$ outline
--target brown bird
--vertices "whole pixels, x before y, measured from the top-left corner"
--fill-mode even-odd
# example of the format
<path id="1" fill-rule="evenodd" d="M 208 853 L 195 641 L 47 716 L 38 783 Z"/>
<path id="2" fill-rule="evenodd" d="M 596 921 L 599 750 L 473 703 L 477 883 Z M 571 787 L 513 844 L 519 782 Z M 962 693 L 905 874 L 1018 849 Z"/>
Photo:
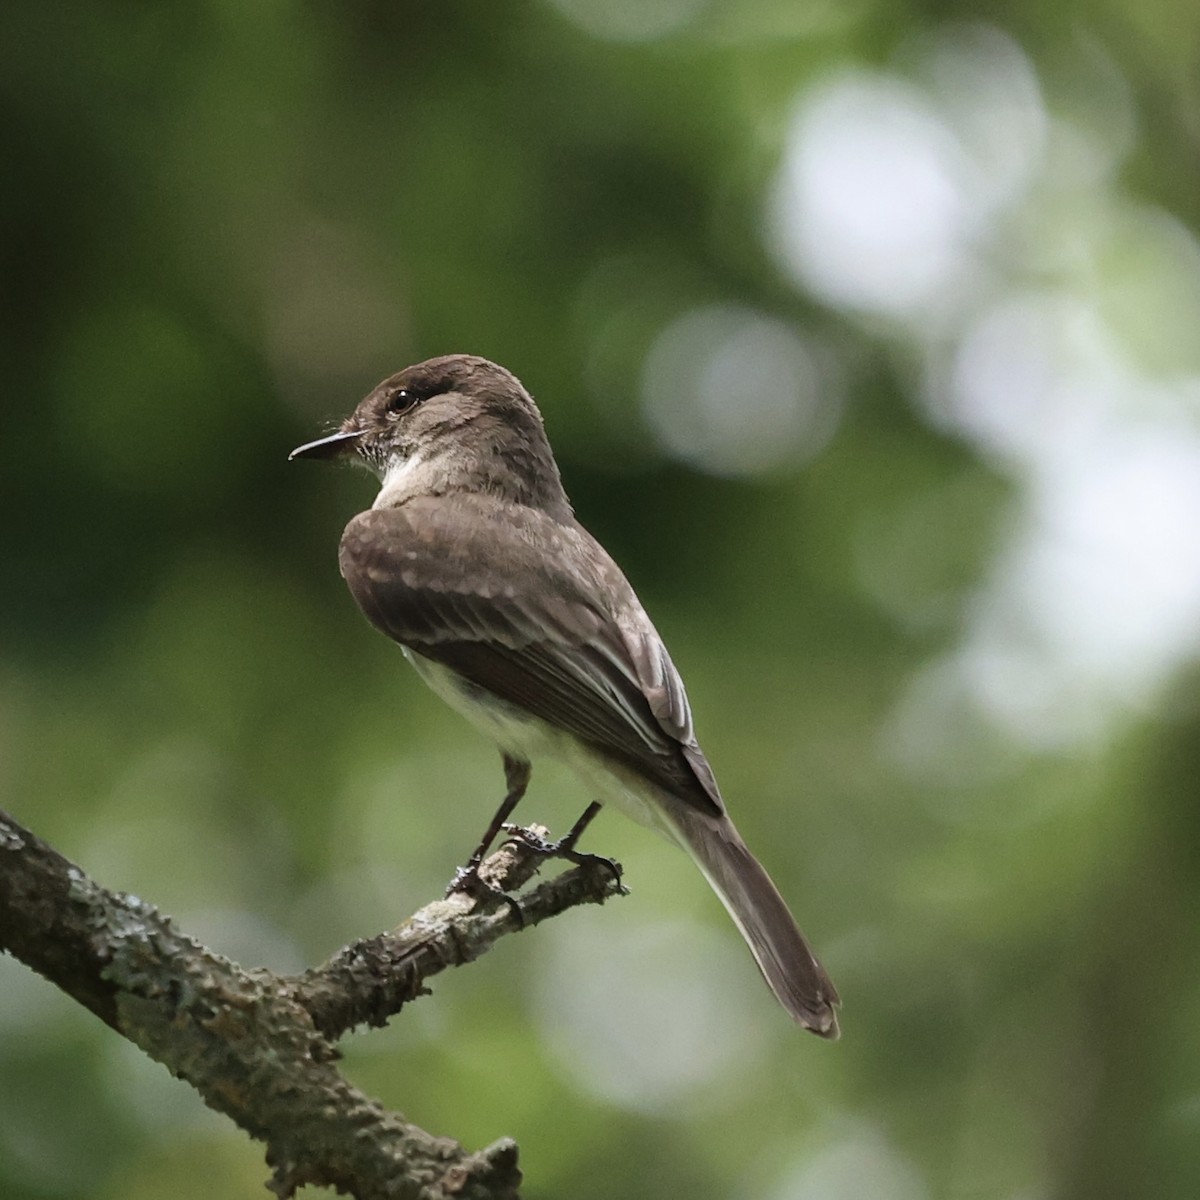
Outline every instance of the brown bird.
<path id="1" fill-rule="evenodd" d="M 838 1037 L 838 994 L 763 867 L 751 854 L 730 819 L 712 771 L 697 742 L 684 686 L 666 648 L 624 574 L 575 518 L 533 398 L 509 371 L 481 357 L 451 354 L 409 367 L 379 384 L 332 435 L 297 448 L 290 457 L 354 458 L 377 473 L 383 485 L 371 509 L 351 519 L 340 543 L 341 572 L 366 618 L 400 646 L 425 682 L 500 746 L 509 791 L 490 831 L 493 836 L 527 789 L 533 758 L 544 755 L 567 762 L 598 798 L 569 836 L 569 844 L 604 801 L 663 833 L 692 857 L 733 918 L 774 995 L 799 1024 L 826 1038 Z"/>

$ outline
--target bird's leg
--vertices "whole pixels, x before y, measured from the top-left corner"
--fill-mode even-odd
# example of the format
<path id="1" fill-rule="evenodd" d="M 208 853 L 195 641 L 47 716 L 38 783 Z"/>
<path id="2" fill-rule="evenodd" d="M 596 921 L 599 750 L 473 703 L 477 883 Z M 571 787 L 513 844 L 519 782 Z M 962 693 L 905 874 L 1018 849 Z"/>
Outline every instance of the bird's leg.
<path id="1" fill-rule="evenodd" d="M 480 843 L 465 865 L 457 869 L 446 892 L 447 896 L 455 892 L 468 892 L 482 889 L 490 894 L 498 894 L 517 910 L 518 917 L 521 913 L 513 900 L 497 889 L 486 884 L 480 879 L 479 869 L 484 857 L 514 809 L 524 795 L 531 777 L 531 764 L 503 753 L 503 762 L 507 788 L 506 796 L 491 821 Z"/>
<path id="2" fill-rule="evenodd" d="M 544 856 L 561 858 L 580 866 L 601 865 L 610 872 L 618 882 L 622 876 L 622 867 L 614 860 L 599 855 L 580 853 L 575 848 L 578 840 L 602 807 L 600 802 L 594 801 L 587 808 L 564 837 L 554 842 L 538 837 L 526 829 L 510 824 L 501 826 L 505 832 Z"/>

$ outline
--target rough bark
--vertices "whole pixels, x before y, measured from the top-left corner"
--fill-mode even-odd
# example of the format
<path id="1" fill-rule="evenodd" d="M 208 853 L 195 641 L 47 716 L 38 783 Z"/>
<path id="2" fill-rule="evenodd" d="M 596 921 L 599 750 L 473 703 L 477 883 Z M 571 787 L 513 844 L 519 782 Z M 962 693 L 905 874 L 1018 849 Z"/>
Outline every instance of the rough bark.
<path id="1" fill-rule="evenodd" d="M 0 813 L 0 944 L 193 1087 L 208 1104 L 265 1144 L 272 1189 L 282 1198 L 311 1182 L 367 1200 L 507 1200 L 518 1195 L 517 1145 L 507 1138 L 472 1154 L 452 1139 L 435 1137 L 378 1104 L 350 1084 L 337 1069 L 336 1039 L 357 1024 L 380 1025 L 427 989 L 424 982 L 445 968 L 472 962 L 503 937 L 583 903 L 599 903 L 623 891 L 617 877 L 600 863 L 583 864 L 520 894 L 544 858 L 521 842 L 508 842 L 486 860 L 481 873 L 497 892 L 460 893 L 432 902 L 392 931 L 346 947 L 323 966 L 294 977 L 244 968 L 189 938 L 151 905 L 134 896 L 110 891 L 4 813 Z"/>

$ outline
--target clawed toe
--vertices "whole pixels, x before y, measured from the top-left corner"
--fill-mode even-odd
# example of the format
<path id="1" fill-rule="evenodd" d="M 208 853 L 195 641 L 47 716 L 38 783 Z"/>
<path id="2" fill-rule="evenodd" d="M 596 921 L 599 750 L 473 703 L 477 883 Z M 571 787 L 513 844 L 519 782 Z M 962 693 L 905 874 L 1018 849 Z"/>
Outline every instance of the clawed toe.
<path id="1" fill-rule="evenodd" d="M 578 836 L 578 830 L 573 830 L 563 838 L 552 841 L 527 828 L 507 823 L 502 826 L 502 830 L 511 840 L 519 842 L 541 857 L 562 859 L 585 869 L 603 867 L 618 884 L 622 878 L 623 870 L 619 863 L 604 856 L 576 851 L 574 846 Z"/>
<path id="2" fill-rule="evenodd" d="M 480 863 L 472 862 L 456 870 L 445 892 L 446 897 L 459 893 L 468 895 L 476 899 L 490 899 L 503 902 L 509 907 L 522 927 L 525 923 L 523 913 L 518 901 L 500 888 L 483 879 L 479 872 Z"/>

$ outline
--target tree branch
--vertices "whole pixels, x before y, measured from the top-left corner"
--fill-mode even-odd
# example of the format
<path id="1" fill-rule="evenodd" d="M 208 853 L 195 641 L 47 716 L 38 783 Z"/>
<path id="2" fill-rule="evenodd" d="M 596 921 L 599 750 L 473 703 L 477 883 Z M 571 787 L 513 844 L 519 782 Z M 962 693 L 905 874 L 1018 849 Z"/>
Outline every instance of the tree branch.
<path id="1" fill-rule="evenodd" d="M 205 1102 L 266 1144 L 272 1190 L 286 1198 L 306 1182 L 328 1186 L 366 1200 L 446 1200 L 511 1200 L 520 1186 L 516 1144 L 506 1138 L 472 1155 L 452 1139 L 434 1137 L 355 1089 L 336 1068 L 336 1039 L 356 1024 L 380 1025 L 426 989 L 424 981 L 448 967 L 473 961 L 503 937 L 582 903 L 599 903 L 625 890 L 602 863 L 578 866 L 518 897 L 454 895 L 427 905 L 395 930 L 347 947 L 322 967 L 292 978 L 261 969 L 248 971 L 176 930 L 171 920 L 137 897 L 110 891 L 0 811 L 0 950 L 8 950 L 198 1090 Z M 525 844 L 511 841 L 489 857 L 480 873 L 497 890 L 513 893 L 531 878 L 543 858 Z"/>

